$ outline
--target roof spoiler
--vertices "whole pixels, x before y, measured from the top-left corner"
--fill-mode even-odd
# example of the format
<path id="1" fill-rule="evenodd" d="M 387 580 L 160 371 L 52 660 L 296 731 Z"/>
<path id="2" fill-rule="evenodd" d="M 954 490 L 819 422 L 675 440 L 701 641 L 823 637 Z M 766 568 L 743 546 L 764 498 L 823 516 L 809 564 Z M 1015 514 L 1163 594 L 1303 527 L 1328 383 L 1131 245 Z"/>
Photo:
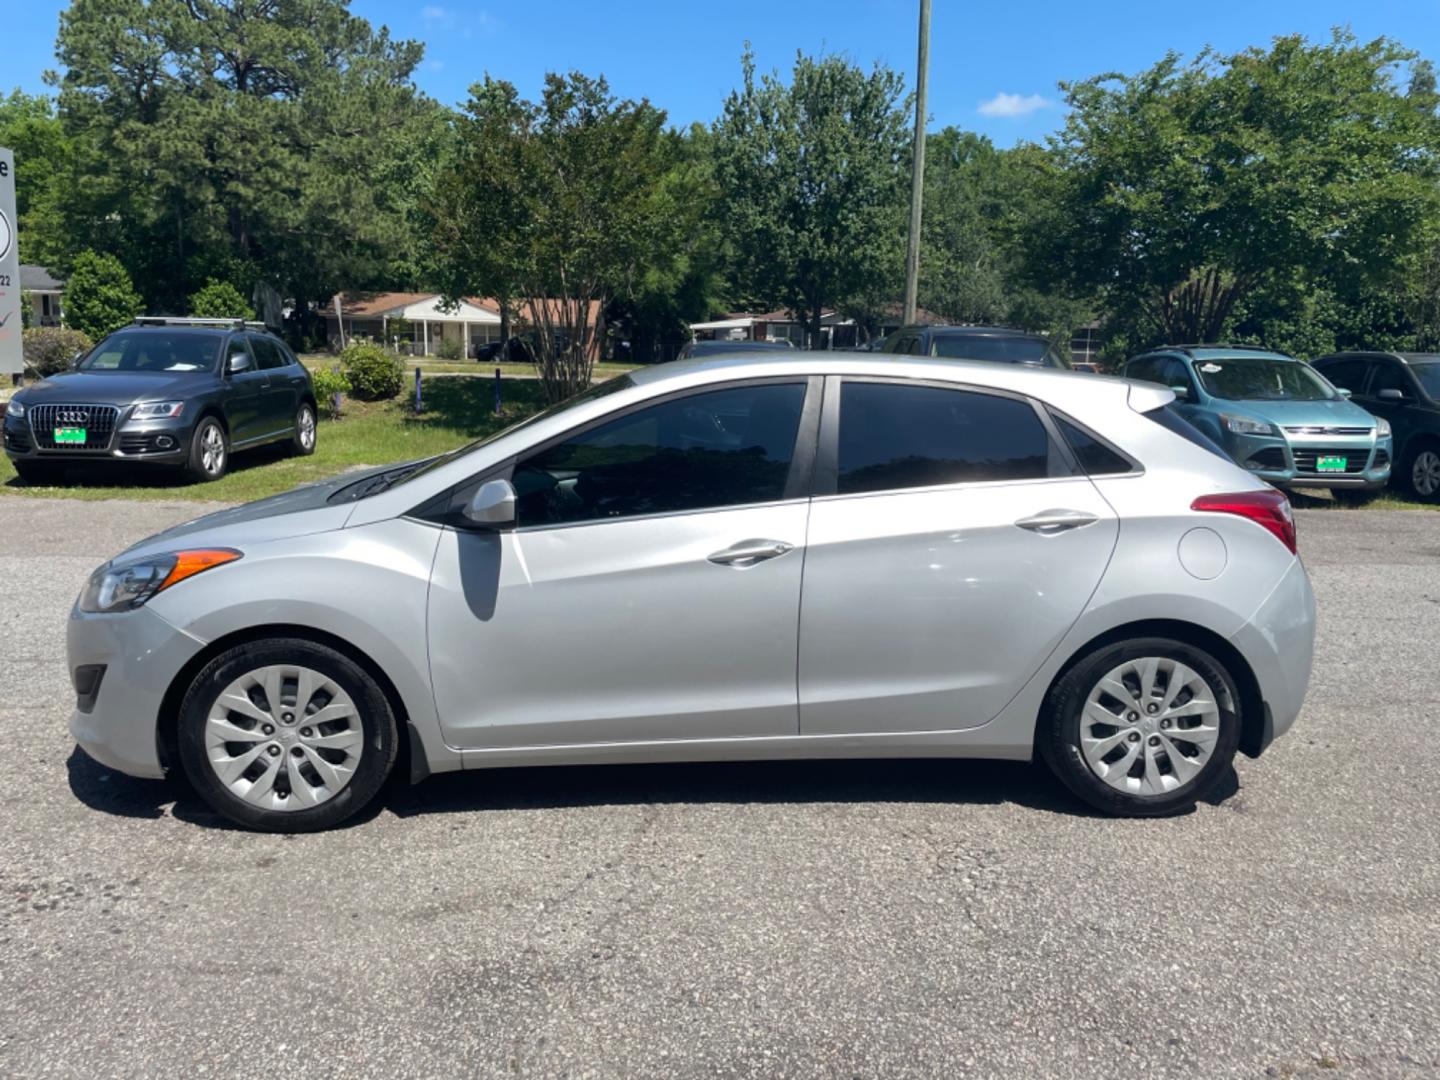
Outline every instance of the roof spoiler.
<path id="1" fill-rule="evenodd" d="M 1157 384 L 1129 381 L 1128 404 L 1135 411 L 1143 414 L 1165 406 L 1174 401 L 1176 396 L 1173 390 Z"/>

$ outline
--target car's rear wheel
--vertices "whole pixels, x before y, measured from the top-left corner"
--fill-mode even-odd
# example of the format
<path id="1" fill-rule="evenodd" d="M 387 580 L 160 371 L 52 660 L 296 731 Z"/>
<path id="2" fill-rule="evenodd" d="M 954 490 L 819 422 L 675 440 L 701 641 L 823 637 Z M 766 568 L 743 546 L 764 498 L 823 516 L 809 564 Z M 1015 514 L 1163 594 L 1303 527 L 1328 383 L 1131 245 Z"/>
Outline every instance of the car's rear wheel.
<path id="1" fill-rule="evenodd" d="M 298 409 L 295 421 L 292 448 L 293 453 L 300 456 L 313 455 L 317 444 L 317 425 L 314 407 L 307 402 L 303 402 Z"/>
<path id="2" fill-rule="evenodd" d="M 1159 816 L 1186 810 L 1211 790 L 1231 764 L 1241 735 L 1240 699 L 1233 676 L 1212 655 L 1183 641 L 1165 638 L 1143 638 L 1101 646 L 1074 664 L 1052 689 L 1036 735 L 1041 755 L 1070 790 L 1095 808 L 1121 816 Z"/>
<path id="3" fill-rule="evenodd" d="M 217 480 L 223 476 L 228 468 L 229 454 L 228 438 L 222 425 L 213 417 L 203 417 L 192 434 L 189 456 L 184 469 L 186 477 L 193 482 L 207 482 Z"/>
<path id="4" fill-rule="evenodd" d="M 53 485 L 64 479 L 64 467 L 51 462 L 23 461 L 13 461 L 18 477 L 28 485 Z"/>
<path id="5" fill-rule="evenodd" d="M 187 777 L 212 809 L 245 827 L 274 832 L 308 832 L 334 826 L 371 802 L 390 772 L 397 752 L 396 722 L 385 695 L 371 676 L 341 652 L 301 638 L 277 638 L 242 644 L 219 655 L 195 677 L 182 703 L 178 731 L 179 754 Z"/>
<path id="6" fill-rule="evenodd" d="M 1411 492 L 1418 498 L 1427 501 L 1440 501 L 1440 443 L 1431 442 L 1421 444 L 1409 452 L 1401 471 L 1402 479 Z"/>

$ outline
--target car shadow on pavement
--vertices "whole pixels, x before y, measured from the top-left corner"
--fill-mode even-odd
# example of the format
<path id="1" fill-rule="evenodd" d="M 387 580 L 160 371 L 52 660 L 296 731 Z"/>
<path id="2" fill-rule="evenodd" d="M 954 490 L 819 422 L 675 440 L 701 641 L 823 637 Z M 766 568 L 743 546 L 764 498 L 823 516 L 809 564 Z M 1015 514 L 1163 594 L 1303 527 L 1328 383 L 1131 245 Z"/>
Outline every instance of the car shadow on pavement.
<path id="1" fill-rule="evenodd" d="M 524 767 L 439 774 L 413 786 L 405 782 L 400 768 L 377 799 L 338 828 L 358 827 L 387 811 L 402 819 L 420 815 L 656 804 L 942 803 L 992 805 L 1008 803 L 1039 811 L 1081 817 L 1104 817 L 1071 795 L 1043 765 L 1018 762 L 933 759 L 865 760 Z M 146 780 L 125 776 L 97 763 L 77 747 L 67 761 L 70 789 L 78 800 L 95 810 L 122 817 L 159 818 L 168 813 L 183 821 L 212 828 L 237 828 L 215 813 L 180 779 Z M 1231 766 L 1204 802 L 1218 807 L 1239 791 L 1238 775 Z"/>
<path id="2" fill-rule="evenodd" d="M 68 462 L 62 475 L 45 479 L 39 487 L 61 489 L 100 487 L 108 488 L 125 487 L 156 489 L 183 489 L 197 486 L 176 468 L 122 462 L 91 464 L 80 462 Z M 246 472 L 287 458 L 291 453 L 287 444 L 270 444 L 232 456 L 226 475 Z M 28 484 L 17 476 L 11 476 L 2 486 L 17 491 L 23 491 L 36 485 Z"/>

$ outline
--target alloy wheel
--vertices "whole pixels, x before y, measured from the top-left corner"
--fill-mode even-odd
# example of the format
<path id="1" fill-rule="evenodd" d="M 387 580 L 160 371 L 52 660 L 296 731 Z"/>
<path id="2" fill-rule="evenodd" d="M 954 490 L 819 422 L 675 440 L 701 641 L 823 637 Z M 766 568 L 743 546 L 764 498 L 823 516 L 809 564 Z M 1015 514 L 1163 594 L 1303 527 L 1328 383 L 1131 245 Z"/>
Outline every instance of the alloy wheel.
<path id="1" fill-rule="evenodd" d="M 250 671 L 233 681 L 219 694 L 209 711 L 204 732 L 206 755 L 217 779 L 237 797 L 264 810 L 299 811 L 330 801 L 347 785 L 359 764 L 365 743 L 361 718 L 349 694 L 326 675 L 305 666 L 272 665 Z"/>
<path id="2" fill-rule="evenodd" d="M 1139 657 L 1120 664 L 1098 680 L 1087 698 L 1080 720 L 1080 747 L 1086 763 L 1095 775 L 1112 788 L 1131 795 L 1160 795 L 1175 791 L 1198 775 L 1212 758 L 1220 732 L 1219 706 L 1215 689 L 1191 667 L 1167 657 Z"/>
<path id="3" fill-rule="evenodd" d="M 211 423 L 206 427 L 201 438 L 201 462 L 204 472 L 211 476 L 218 475 L 223 467 L 226 453 L 223 434 L 217 424 Z"/>
<path id="4" fill-rule="evenodd" d="M 1440 494 L 1440 452 L 1427 449 L 1417 454 L 1412 465 L 1411 481 L 1416 492 L 1425 497 L 1430 498 Z"/>
<path id="5" fill-rule="evenodd" d="M 299 440 L 303 448 L 308 451 L 314 447 L 316 439 L 316 423 L 314 413 L 307 405 L 300 410 L 298 425 Z"/>

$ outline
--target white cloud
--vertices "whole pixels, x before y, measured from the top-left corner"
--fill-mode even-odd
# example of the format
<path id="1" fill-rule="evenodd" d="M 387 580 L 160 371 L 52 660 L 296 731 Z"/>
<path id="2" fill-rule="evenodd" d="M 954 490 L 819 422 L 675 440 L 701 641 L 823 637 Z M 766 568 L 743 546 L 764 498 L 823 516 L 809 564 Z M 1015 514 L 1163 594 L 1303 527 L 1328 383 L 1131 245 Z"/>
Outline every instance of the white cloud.
<path id="1" fill-rule="evenodd" d="M 436 59 L 429 60 L 426 65 L 429 71 L 439 72 L 444 69 L 444 61 Z"/>
<path id="2" fill-rule="evenodd" d="M 431 21 L 438 21 L 447 18 L 447 11 L 442 7 L 434 5 L 427 5 L 422 8 L 421 12 L 421 16 L 424 20 Z"/>
<path id="3" fill-rule="evenodd" d="M 1012 118 L 1021 117 L 1052 105 L 1049 100 L 1038 94 L 1033 94 L 1026 96 L 1001 92 L 990 99 L 981 103 L 978 107 L 978 113 L 989 117 Z"/>

